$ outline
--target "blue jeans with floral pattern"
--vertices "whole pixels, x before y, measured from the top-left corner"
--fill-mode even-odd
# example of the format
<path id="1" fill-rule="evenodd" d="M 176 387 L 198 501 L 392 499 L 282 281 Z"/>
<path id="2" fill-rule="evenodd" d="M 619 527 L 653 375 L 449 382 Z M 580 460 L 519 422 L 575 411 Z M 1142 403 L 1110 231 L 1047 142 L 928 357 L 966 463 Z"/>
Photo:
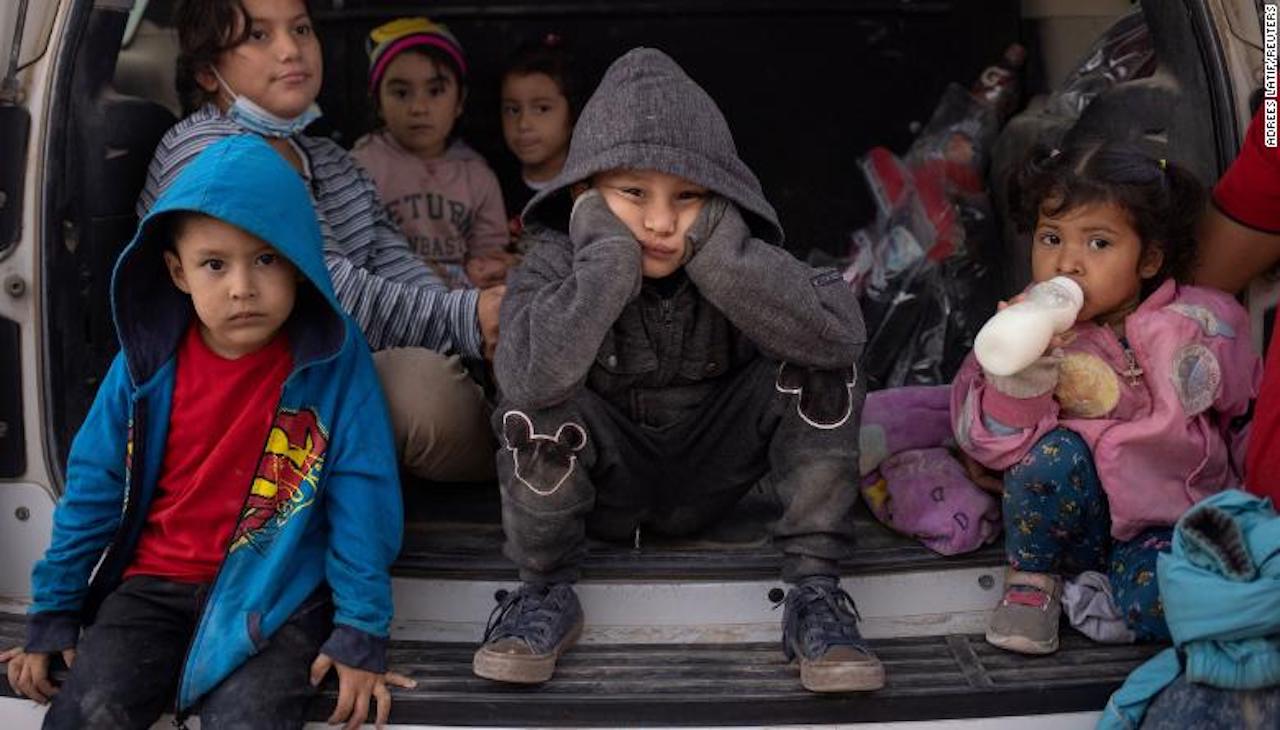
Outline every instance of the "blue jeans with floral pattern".
<path id="1" fill-rule="evenodd" d="M 1169 634 L 1156 581 L 1156 560 L 1158 553 L 1170 551 L 1171 528 L 1150 528 L 1129 541 L 1117 541 L 1111 537 L 1108 505 L 1088 445 L 1075 433 L 1061 427 L 1045 435 L 1019 463 L 1005 471 L 1003 503 L 1006 554 L 1011 566 L 1020 571 L 1073 575 L 1089 569 L 1108 573 L 1115 600 L 1140 641 L 1169 640 Z"/>

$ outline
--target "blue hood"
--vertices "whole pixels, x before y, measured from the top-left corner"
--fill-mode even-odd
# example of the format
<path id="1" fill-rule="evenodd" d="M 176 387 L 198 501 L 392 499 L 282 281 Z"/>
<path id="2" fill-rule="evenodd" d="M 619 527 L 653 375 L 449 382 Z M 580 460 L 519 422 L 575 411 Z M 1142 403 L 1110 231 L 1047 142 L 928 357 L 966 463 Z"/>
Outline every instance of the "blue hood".
<path id="1" fill-rule="evenodd" d="M 239 227 L 268 243 L 297 267 L 308 283 L 300 283 L 292 315 L 286 325 L 294 351 L 295 370 L 312 361 L 336 354 L 344 344 L 344 312 L 335 297 L 323 258 L 323 238 L 309 193 L 301 176 L 271 147 L 258 136 L 246 134 L 222 139 L 199 154 L 156 202 L 139 226 L 137 235 L 121 255 L 114 270 L 111 291 L 113 318 L 133 383 L 143 384 L 172 356 L 194 313 L 190 298 L 173 285 L 161 252 L 171 245 L 168 218 L 176 211 L 198 212 Z"/>

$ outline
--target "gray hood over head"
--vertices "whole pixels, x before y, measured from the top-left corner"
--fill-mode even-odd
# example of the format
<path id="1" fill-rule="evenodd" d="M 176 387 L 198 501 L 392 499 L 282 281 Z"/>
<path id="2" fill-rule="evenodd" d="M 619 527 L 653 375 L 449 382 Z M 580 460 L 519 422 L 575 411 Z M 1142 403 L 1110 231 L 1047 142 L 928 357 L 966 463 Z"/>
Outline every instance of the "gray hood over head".
<path id="1" fill-rule="evenodd" d="M 653 48 L 635 48 L 612 63 L 576 123 L 564 169 L 550 184 L 531 199 L 524 211 L 525 219 L 564 229 L 565 221 L 544 220 L 556 206 L 543 205 L 550 198 L 570 186 L 602 172 L 621 168 L 654 170 L 679 176 L 728 198 L 742 210 L 755 235 L 773 244 L 782 244 L 783 232 L 775 210 L 766 200 L 756 176 L 739 157 L 728 124 L 714 100 L 667 55 Z"/>

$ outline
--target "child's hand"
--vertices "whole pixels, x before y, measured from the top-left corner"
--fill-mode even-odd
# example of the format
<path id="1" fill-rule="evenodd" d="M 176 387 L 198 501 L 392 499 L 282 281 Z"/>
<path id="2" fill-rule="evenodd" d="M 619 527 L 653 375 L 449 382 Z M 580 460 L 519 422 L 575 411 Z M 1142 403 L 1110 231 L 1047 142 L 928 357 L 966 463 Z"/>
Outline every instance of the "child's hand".
<path id="1" fill-rule="evenodd" d="M 999 473 L 989 469 L 975 460 L 966 452 L 960 450 L 959 455 L 967 476 L 975 485 L 984 490 L 998 495 L 1003 493 L 1003 483 Z"/>
<path id="2" fill-rule="evenodd" d="M 498 341 L 499 335 L 499 317 L 501 302 L 505 295 L 506 285 L 481 290 L 477 304 L 477 317 L 482 336 L 483 354 L 486 361 L 492 362 Z"/>
<path id="3" fill-rule="evenodd" d="M 318 685 L 331 668 L 336 668 L 339 685 L 338 700 L 334 710 L 327 722 L 332 725 L 345 722 L 344 729 L 355 730 L 363 724 L 368 715 L 370 698 L 376 703 L 376 727 L 381 730 L 388 720 L 391 703 L 391 696 L 387 684 L 407 689 L 416 687 L 416 681 L 393 671 L 380 674 L 348 666 L 334 660 L 323 652 L 315 658 L 310 670 L 310 681 L 313 686 Z"/>
<path id="4" fill-rule="evenodd" d="M 1024 291 L 1007 300 L 998 301 L 997 310 L 1001 311 L 1008 307 L 1022 302 L 1026 300 L 1027 296 L 1026 292 Z"/>
<path id="5" fill-rule="evenodd" d="M 15 647 L 0 653 L 0 663 L 7 663 L 7 678 L 10 685 L 19 695 L 25 696 L 40 704 L 47 704 L 59 690 L 49 678 L 49 669 L 52 653 L 27 653 L 20 647 Z M 73 664 L 75 657 L 75 649 L 68 649 L 61 651 L 64 661 L 69 668 Z"/>
<path id="6" fill-rule="evenodd" d="M 1052 336 L 1046 349 L 1046 353 L 1051 353 L 1069 343 L 1072 339 L 1066 332 L 1055 334 Z M 1022 302 L 1027 299 L 1027 293 L 1024 291 L 1005 301 L 999 301 L 997 304 L 997 311 L 1002 311 L 1008 307 Z"/>
<path id="7" fill-rule="evenodd" d="M 468 278 L 477 288 L 486 289 L 503 284 L 510 268 L 518 262 L 518 257 L 507 252 L 499 251 L 479 256 L 469 258 L 464 267 Z"/>

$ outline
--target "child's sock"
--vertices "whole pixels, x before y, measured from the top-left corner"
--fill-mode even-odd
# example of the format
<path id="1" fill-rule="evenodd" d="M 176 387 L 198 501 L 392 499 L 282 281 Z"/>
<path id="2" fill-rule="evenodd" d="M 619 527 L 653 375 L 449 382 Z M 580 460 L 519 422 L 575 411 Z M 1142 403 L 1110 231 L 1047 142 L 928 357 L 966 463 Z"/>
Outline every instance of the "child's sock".
<path id="1" fill-rule="evenodd" d="M 1062 599 L 1063 608 L 1072 626 L 1093 640 L 1104 643 L 1133 643 L 1136 639 L 1136 634 L 1126 623 L 1124 614 L 1116 604 L 1108 576 L 1095 571 L 1086 571 L 1065 582 Z"/>

